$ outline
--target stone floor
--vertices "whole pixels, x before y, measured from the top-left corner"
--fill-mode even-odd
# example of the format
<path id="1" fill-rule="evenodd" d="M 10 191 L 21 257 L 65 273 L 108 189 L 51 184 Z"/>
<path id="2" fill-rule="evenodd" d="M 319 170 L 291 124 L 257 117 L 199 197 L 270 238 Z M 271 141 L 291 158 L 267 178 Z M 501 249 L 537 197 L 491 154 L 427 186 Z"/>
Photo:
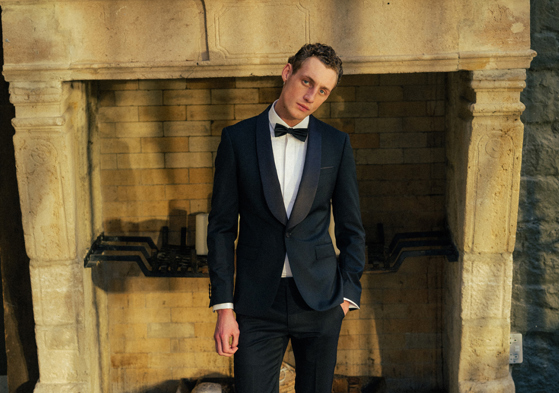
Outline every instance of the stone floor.
<path id="1" fill-rule="evenodd" d="M 0 393 L 8 393 L 8 385 L 7 376 L 3 375 L 4 376 L 0 376 Z"/>
<path id="2" fill-rule="evenodd" d="M 336 375 L 331 393 L 386 393 L 386 386 L 383 378 L 377 377 L 349 377 Z M 181 380 L 177 393 L 191 393 L 197 383 L 206 382 L 218 383 L 222 385 L 222 393 L 234 393 L 233 382 L 232 378 L 204 378 L 198 381 L 192 380 Z M 294 389 L 280 389 L 280 392 L 290 393 L 294 393 Z"/>

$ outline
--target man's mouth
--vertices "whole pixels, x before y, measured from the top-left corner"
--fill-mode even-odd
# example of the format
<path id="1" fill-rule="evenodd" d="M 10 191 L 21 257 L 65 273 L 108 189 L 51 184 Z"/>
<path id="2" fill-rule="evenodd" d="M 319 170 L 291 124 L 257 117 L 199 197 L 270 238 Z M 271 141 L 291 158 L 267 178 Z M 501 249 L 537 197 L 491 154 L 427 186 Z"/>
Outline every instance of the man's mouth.
<path id="1" fill-rule="evenodd" d="M 301 110 L 305 111 L 309 111 L 309 108 L 306 106 L 302 104 L 298 103 L 297 104 Z"/>

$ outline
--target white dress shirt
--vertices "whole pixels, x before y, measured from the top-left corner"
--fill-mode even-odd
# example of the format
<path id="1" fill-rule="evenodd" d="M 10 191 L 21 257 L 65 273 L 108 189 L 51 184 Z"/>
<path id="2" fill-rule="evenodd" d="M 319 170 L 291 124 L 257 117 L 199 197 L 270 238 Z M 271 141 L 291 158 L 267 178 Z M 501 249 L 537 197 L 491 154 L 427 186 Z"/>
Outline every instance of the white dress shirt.
<path id="1" fill-rule="evenodd" d="M 293 208 L 297 195 L 302 176 L 308 143 L 308 138 L 303 142 L 299 140 L 290 134 L 286 134 L 280 137 L 275 137 L 274 130 L 276 124 L 281 124 L 286 127 L 290 128 L 277 114 L 273 104 L 269 112 L 269 122 L 273 153 L 278 178 L 283 197 L 287 218 L 289 218 Z M 286 254 L 281 278 L 292 277 L 288 256 Z M 291 128 L 308 128 L 309 118 L 307 115 L 300 123 Z"/>

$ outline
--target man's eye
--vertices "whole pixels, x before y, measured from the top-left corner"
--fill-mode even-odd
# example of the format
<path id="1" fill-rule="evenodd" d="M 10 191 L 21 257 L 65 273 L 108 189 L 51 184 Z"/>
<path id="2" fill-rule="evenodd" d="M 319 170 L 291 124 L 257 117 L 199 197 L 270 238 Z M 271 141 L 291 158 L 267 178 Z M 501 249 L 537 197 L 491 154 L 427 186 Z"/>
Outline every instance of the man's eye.
<path id="1" fill-rule="evenodd" d="M 310 83 L 308 80 L 303 80 L 303 82 L 306 86 L 307 85 Z"/>
<path id="2" fill-rule="evenodd" d="M 325 95 L 326 93 L 326 91 L 324 90 L 320 90 L 320 94 Z"/>

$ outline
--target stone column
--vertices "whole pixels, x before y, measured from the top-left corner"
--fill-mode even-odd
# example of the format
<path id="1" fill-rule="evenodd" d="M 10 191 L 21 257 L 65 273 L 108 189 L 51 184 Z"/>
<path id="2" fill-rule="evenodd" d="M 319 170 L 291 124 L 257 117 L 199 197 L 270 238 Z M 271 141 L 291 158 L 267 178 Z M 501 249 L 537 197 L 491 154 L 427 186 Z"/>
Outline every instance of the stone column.
<path id="1" fill-rule="evenodd" d="M 14 142 L 23 226 L 27 253 L 30 258 L 31 281 L 40 373 L 40 379 L 35 392 L 90 392 L 89 371 L 90 355 L 86 356 L 87 346 L 85 320 L 83 253 L 91 238 L 90 210 L 87 197 L 89 186 L 87 178 L 87 123 L 84 84 L 80 83 L 13 81 L 10 85 L 10 99 L 16 108 L 16 118 L 12 121 L 16 131 Z"/>
<path id="2" fill-rule="evenodd" d="M 523 125 L 519 119 L 524 108 L 519 95 L 525 86 L 525 69 L 462 72 L 450 75 L 450 88 L 447 149 L 448 168 L 447 191 L 447 212 L 450 229 L 460 252 L 459 263 L 447 265 L 445 288 L 445 347 L 446 381 L 450 392 L 511 393 L 515 390 L 508 366 L 512 277 L 512 254 L 515 244 L 523 132 Z"/>

